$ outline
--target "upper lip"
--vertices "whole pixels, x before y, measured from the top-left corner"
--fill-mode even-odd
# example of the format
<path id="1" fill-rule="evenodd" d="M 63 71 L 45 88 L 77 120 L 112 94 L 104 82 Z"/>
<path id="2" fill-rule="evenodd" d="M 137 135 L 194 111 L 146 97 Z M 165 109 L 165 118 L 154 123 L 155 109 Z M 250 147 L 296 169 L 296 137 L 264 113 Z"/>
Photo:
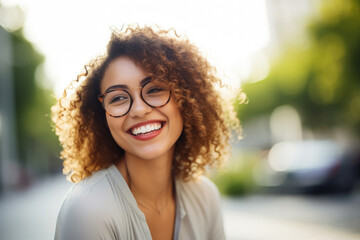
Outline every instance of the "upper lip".
<path id="1" fill-rule="evenodd" d="M 149 120 L 147 121 L 141 122 L 133 125 L 126 131 L 128 132 L 132 131 L 130 130 L 141 126 L 142 126 L 153 123 L 158 122 L 164 123 L 163 122 L 165 121 L 161 120 Z"/>

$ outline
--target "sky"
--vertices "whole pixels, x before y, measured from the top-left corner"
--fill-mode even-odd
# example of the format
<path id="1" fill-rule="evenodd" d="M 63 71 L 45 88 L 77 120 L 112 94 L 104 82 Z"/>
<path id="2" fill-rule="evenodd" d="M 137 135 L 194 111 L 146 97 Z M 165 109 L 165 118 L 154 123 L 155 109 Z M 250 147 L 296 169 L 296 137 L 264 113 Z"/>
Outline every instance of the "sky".
<path id="1" fill-rule="evenodd" d="M 52 87 L 58 97 L 63 90 L 82 70 L 83 66 L 93 58 L 104 53 L 111 33 L 111 28 L 120 28 L 124 24 L 157 25 L 164 29 L 172 28 L 195 44 L 217 69 L 224 82 L 234 88 L 238 88 L 242 79 L 246 78 L 250 74 L 252 61 L 257 53 L 266 46 L 269 40 L 269 29 L 268 25 L 265 0 L 184 0 L 180 1 L 166 0 L 154 0 L 150 1 L 142 0 L 104 0 L 100 1 L 90 0 L 1 0 L 3 6 L 8 7 L 19 5 L 25 14 L 24 31 L 25 35 L 45 57 L 45 62 L 43 66 L 46 74 L 40 80 L 45 87 Z"/>

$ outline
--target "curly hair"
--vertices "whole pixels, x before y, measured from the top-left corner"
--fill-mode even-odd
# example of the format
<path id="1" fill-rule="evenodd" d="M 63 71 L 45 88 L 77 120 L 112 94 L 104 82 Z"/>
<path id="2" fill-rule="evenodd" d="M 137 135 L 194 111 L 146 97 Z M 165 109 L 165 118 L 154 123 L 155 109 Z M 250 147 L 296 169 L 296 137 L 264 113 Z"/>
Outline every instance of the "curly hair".
<path id="1" fill-rule="evenodd" d="M 61 156 L 64 161 L 63 173 L 67 175 L 69 180 L 77 182 L 89 176 L 94 172 L 119 162 L 124 152 L 112 137 L 106 123 L 105 112 L 97 98 L 100 93 L 100 83 L 110 62 L 122 56 L 127 57 L 140 67 L 154 79 L 168 84 L 182 115 L 184 124 L 183 130 L 176 144 L 172 167 L 174 176 L 187 180 L 194 178 L 204 172 L 207 166 L 218 166 L 222 164 L 224 157 L 228 152 L 229 126 L 220 96 L 214 87 L 215 82 L 221 85 L 221 81 L 216 75 L 216 70 L 200 53 L 198 49 L 186 39 L 178 36 L 174 30 L 155 30 L 150 27 L 129 26 L 124 30 L 113 30 L 112 35 L 107 47 L 107 52 L 84 66 L 84 72 L 78 75 L 64 91 L 63 95 L 52 109 L 56 132 L 63 148 Z M 68 92 L 73 90 L 72 95 Z"/>

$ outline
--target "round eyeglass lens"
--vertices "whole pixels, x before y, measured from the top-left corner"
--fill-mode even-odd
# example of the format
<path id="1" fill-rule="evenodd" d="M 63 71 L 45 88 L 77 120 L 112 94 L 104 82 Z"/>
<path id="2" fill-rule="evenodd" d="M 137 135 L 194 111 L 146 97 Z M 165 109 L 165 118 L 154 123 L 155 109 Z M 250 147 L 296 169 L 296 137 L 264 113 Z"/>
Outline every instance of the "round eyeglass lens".
<path id="1" fill-rule="evenodd" d="M 142 87 L 142 91 L 141 94 L 143 99 L 149 106 L 154 107 L 160 107 L 168 103 L 170 96 L 170 90 L 166 87 L 156 83 L 150 82 L 148 83 Z"/>
<path id="2" fill-rule="evenodd" d="M 104 98 L 103 102 L 105 110 L 111 115 L 114 116 L 121 116 L 127 113 L 131 105 L 131 98 L 129 94 L 125 91 L 121 90 L 114 90 L 116 91 L 109 92 Z"/>

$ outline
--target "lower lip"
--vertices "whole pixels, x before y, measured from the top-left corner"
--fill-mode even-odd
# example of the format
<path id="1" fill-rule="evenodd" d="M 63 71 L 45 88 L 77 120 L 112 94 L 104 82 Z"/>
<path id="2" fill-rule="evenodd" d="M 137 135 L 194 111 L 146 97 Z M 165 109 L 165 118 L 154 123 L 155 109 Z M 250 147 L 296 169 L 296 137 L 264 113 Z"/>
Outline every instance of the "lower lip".
<path id="1" fill-rule="evenodd" d="M 146 141 L 154 138 L 160 134 L 165 125 L 164 123 L 161 129 L 160 127 L 160 129 L 147 134 L 143 134 L 137 135 L 136 136 L 131 134 L 130 135 L 137 140 L 144 141 Z"/>

